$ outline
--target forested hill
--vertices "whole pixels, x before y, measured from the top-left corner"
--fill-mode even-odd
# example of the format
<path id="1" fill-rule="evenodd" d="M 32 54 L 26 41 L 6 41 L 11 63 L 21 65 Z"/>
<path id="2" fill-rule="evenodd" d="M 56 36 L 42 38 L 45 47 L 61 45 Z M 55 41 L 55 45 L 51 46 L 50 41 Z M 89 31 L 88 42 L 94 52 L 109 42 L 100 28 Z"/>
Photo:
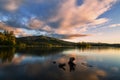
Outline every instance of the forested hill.
<path id="1" fill-rule="evenodd" d="M 115 44 L 101 43 L 95 43 L 81 42 L 76 43 L 72 42 L 64 41 L 56 38 L 44 36 L 26 36 L 28 37 L 24 37 L 16 38 L 16 45 L 21 46 L 31 46 L 35 47 L 33 46 L 44 47 L 72 47 L 70 46 L 75 47 L 73 46 L 80 47 L 87 47 L 93 46 L 97 47 L 95 46 L 100 47 L 120 47 L 120 44 Z"/>
<path id="2" fill-rule="evenodd" d="M 14 47 L 30 47 L 28 46 L 33 47 L 72 47 L 70 46 L 75 47 L 73 46 L 78 47 L 88 47 L 93 46 L 97 47 L 95 46 L 100 47 L 120 47 L 120 44 L 115 44 L 101 43 L 96 43 L 82 42 L 75 43 L 73 42 L 64 41 L 56 38 L 44 36 L 33 36 L 21 37 L 17 38 L 15 37 L 13 32 L 4 31 L 3 34 L 1 31 L 0 34 L 0 47 L 11 47 L 9 46 Z"/>
<path id="3" fill-rule="evenodd" d="M 72 42 L 69 42 L 57 39 L 52 37 L 42 36 L 27 36 L 29 37 L 24 37 L 16 38 L 16 42 L 21 45 L 26 45 L 33 46 L 31 45 L 36 46 L 73 46 L 76 44 Z"/>

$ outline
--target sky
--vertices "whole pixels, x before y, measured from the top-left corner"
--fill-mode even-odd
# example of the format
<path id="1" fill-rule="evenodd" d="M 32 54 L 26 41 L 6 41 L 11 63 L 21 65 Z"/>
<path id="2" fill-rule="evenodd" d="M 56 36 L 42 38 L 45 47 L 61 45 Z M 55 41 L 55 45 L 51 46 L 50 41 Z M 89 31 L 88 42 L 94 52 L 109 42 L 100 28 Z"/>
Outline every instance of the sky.
<path id="1" fill-rule="evenodd" d="M 120 31 L 120 0 L 0 0 L 0 31 L 6 30 L 10 31 L 14 31 L 14 35 L 15 33 L 16 37 L 29 36 L 34 36 L 43 35 L 57 38 L 68 41 L 77 42 L 93 42 L 112 43 L 120 43 L 120 35 L 119 37 Z"/>

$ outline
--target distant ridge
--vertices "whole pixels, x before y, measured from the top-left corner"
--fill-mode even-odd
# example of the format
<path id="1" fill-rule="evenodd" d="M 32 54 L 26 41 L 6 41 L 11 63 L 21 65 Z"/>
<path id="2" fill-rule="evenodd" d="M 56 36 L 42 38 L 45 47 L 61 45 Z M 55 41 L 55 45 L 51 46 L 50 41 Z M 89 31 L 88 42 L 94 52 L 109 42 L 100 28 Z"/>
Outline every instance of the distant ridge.
<path id="1" fill-rule="evenodd" d="M 75 47 L 73 46 L 80 47 L 91 47 L 89 46 L 98 47 L 120 47 L 120 44 L 115 44 L 101 43 L 96 43 L 82 42 L 75 43 L 73 42 L 64 41 L 56 38 L 45 36 L 39 35 L 41 36 L 32 36 L 22 37 L 16 38 L 17 45 L 27 46 L 31 46 L 35 47 L 33 46 L 44 47 Z"/>
<path id="2" fill-rule="evenodd" d="M 27 45 L 31 45 L 30 46 L 32 45 L 41 46 L 74 46 L 75 44 L 76 43 L 64 41 L 56 38 L 44 36 L 40 35 L 42 36 L 32 36 L 22 37 L 16 38 L 17 43 L 21 43 L 20 44 L 22 43 Z"/>

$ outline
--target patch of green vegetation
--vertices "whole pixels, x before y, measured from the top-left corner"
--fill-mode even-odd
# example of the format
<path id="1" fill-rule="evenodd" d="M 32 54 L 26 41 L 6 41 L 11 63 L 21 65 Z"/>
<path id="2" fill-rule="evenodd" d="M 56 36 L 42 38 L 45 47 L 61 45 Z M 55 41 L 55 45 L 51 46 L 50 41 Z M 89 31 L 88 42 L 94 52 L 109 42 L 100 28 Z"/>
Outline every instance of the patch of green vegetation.
<path id="1" fill-rule="evenodd" d="M 2 34 L 0 31 L 0 46 L 12 46 L 16 45 L 16 39 L 13 33 L 13 31 L 9 32 L 8 31 L 4 31 Z"/>
<path id="2" fill-rule="evenodd" d="M 21 37 L 17 38 L 14 36 L 14 32 L 12 31 L 9 32 L 7 31 L 2 32 L 4 33 L 0 32 L 0 47 L 19 47 L 23 48 L 28 47 L 84 47 L 99 46 L 114 47 L 120 47 L 120 44 L 114 44 L 100 43 L 94 43 L 80 42 L 76 43 L 72 42 L 64 41 L 56 38 L 44 36 L 40 35 L 42 36 L 33 36 Z"/>
<path id="3" fill-rule="evenodd" d="M 27 37 L 21 37 L 16 39 L 16 40 L 18 44 L 18 45 L 25 44 L 26 46 L 30 46 L 33 47 L 31 46 L 40 47 L 65 47 L 70 46 L 68 47 L 73 46 L 76 44 L 74 43 L 65 41 L 54 38 L 50 37 L 42 36 L 29 36 Z"/>

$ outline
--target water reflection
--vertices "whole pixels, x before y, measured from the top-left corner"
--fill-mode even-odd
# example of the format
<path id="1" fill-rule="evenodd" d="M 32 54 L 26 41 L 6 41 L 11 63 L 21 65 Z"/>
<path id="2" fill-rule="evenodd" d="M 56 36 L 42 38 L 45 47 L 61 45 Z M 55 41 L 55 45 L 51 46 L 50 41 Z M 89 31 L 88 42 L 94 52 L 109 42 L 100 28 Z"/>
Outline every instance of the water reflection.
<path id="1" fill-rule="evenodd" d="M 39 48 L 38 47 L 36 48 L 28 48 L 30 47 L 26 48 L 22 48 L 20 49 L 18 48 L 16 49 L 12 47 L 10 48 L 6 47 L 8 48 L 0 48 L 0 59 L 1 63 L 9 63 L 7 62 L 12 63 L 10 62 L 15 63 L 13 62 L 17 63 L 20 62 L 27 56 L 28 58 L 28 55 L 30 59 L 31 56 L 39 56 L 37 57 L 44 56 L 48 56 L 56 54 L 58 54 L 64 50 L 68 48 L 41 48 L 43 47 Z"/>
<path id="2" fill-rule="evenodd" d="M 59 48 L 55 47 L 57 48 L 53 47 L 54 48 L 49 47 L 45 47 L 47 48 L 43 47 L 35 47 L 31 48 L 27 47 L 29 48 L 21 48 L 23 49 L 20 48 L 16 49 L 16 52 L 23 54 L 25 53 L 26 54 L 30 54 L 28 55 L 32 54 L 31 55 L 44 56 L 52 55 L 57 54 L 65 50 L 69 49 L 71 49 L 66 47 L 62 48 L 57 47 Z"/>
<path id="3" fill-rule="evenodd" d="M 14 56 L 15 52 L 15 48 L 0 48 L 0 59 L 2 63 L 11 62 Z"/>
<path id="4" fill-rule="evenodd" d="M 119 77 L 120 71 L 120 61 L 119 63 L 120 57 L 120 49 L 106 48 L 108 49 L 94 49 L 96 48 L 90 49 L 68 49 L 64 48 L 58 49 L 44 49 L 38 48 L 32 49 L 29 48 L 25 49 L 0 49 L 0 58 L 1 62 L 0 67 L 0 80 L 62 80 L 60 79 L 65 80 L 120 80 L 120 75 Z M 10 63 L 6 65 L 5 63 L 9 63 L 8 62 Z M 98 61 L 101 60 L 103 61 Z"/>

